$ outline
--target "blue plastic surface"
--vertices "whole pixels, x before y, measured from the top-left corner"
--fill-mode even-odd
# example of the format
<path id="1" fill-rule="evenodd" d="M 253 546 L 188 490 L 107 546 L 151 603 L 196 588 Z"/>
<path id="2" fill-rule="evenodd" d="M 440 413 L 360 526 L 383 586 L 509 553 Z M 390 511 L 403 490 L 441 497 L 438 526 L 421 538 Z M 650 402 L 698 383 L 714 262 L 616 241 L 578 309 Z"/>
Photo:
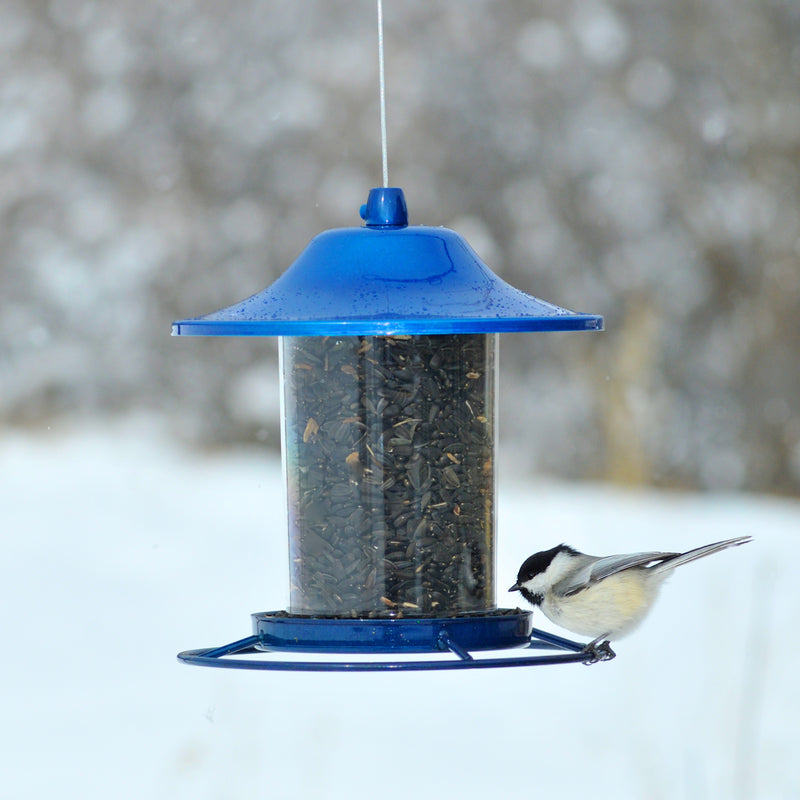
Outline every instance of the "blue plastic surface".
<path id="1" fill-rule="evenodd" d="M 253 633 L 259 637 L 258 649 L 286 651 L 355 653 L 434 652 L 441 649 L 441 638 L 443 631 L 466 650 L 492 650 L 527 646 L 530 640 L 532 613 L 524 611 L 501 611 L 485 614 L 466 614 L 455 617 L 439 618 L 387 618 L 364 619 L 301 617 L 278 612 L 253 614 Z"/>
<path id="2" fill-rule="evenodd" d="M 460 235 L 449 229 L 420 226 L 409 227 L 405 200 L 401 189 L 375 189 L 361 212 L 367 223 L 365 227 L 328 230 L 314 238 L 290 268 L 265 290 L 247 299 L 206 316 L 173 322 L 173 335 L 240 336 L 297 336 L 479 333 L 525 331 L 603 330 L 602 316 L 572 312 L 517 290 L 494 274 Z"/>

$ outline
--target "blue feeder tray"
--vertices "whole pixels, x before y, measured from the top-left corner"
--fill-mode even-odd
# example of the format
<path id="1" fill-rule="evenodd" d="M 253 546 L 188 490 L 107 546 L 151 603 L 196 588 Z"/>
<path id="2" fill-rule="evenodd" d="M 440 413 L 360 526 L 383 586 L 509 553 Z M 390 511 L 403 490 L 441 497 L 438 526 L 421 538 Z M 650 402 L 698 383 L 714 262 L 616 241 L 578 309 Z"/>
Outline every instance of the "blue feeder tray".
<path id="1" fill-rule="evenodd" d="M 254 635 L 221 647 L 181 652 L 177 657 L 185 663 L 222 668 L 281 671 L 349 672 L 376 671 L 426 671 L 476 668 L 521 667 L 578 662 L 588 664 L 614 657 L 611 651 L 587 651 L 584 645 L 531 627 L 532 612 L 501 610 L 492 614 L 433 619 L 348 619 L 302 618 L 278 612 L 253 614 Z M 441 653 L 437 659 L 303 661 L 269 658 L 269 654 L 298 652 L 325 654 L 387 654 L 402 655 L 427 652 Z M 519 656 L 473 658 L 472 651 L 505 650 L 518 647 Z M 226 658 L 260 653 L 260 659 Z M 541 655 L 543 649 L 550 649 L 558 652 Z"/>

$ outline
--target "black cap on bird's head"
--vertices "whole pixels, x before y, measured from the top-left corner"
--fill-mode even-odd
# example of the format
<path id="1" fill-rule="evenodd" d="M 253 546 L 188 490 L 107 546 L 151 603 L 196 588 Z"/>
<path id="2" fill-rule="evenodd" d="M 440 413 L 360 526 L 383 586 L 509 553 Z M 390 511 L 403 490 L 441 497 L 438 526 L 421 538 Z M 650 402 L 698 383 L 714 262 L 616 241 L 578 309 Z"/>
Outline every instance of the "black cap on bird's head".
<path id="1" fill-rule="evenodd" d="M 519 591 L 532 604 L 537 605 L 542 602 L 543 596 L 537 592 L 531 592 L 525 585 L 538 575 L 540 575 L 546 571 L 558 554 L 563 553 L 571 555 L 578 555 L 577 551 L 565 544 L 561 544 L 553 548 L 536 553 L 525 560 L 519 570 L 515 584 L 508 591 Z"/>

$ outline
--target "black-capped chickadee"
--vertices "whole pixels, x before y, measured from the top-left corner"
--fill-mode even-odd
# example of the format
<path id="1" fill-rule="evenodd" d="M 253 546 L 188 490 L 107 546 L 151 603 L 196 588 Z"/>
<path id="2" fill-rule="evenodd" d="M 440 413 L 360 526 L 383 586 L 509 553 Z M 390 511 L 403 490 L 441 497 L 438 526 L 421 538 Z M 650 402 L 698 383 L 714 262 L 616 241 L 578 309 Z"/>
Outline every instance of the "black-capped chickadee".
<path id="1" fill-rule="evenodd" d="M 711 544 L 683 553 L 648 552 L 597 557 L 584 554 L 564 544 L 531 556 L 522 564 L 515 583 L 508 591 L 518 591 L 532 604 L 539 607 L 549 620 L 574 633 L 594 638 L 586 647 L 589 661 L 613 658 L 614 654 L 607 643 L 629 633 L 644 619 L 656 599 L 660 586 L 676 567 L 731 547 L 741 545 L 752 540 L 749 535 Z"/>

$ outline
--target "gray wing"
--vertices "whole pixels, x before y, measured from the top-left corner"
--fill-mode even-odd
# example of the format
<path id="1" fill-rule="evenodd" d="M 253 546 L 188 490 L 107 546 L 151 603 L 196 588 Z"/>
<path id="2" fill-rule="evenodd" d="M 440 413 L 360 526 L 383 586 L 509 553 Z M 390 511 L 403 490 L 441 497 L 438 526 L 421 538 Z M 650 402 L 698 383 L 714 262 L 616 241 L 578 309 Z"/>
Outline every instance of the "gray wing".
<path id="1" fill-rule="evenodd" d="M 645 552 L 641 553 L 613 555 L 595 559 L 558 584 L 558 592 L 568 596 L 573 595 L 606 578 L 623 570 L 639 566 L 648 566 L 654 562 L 661 563 L 679 555 L 678 553 L 660 552 Z"/>

